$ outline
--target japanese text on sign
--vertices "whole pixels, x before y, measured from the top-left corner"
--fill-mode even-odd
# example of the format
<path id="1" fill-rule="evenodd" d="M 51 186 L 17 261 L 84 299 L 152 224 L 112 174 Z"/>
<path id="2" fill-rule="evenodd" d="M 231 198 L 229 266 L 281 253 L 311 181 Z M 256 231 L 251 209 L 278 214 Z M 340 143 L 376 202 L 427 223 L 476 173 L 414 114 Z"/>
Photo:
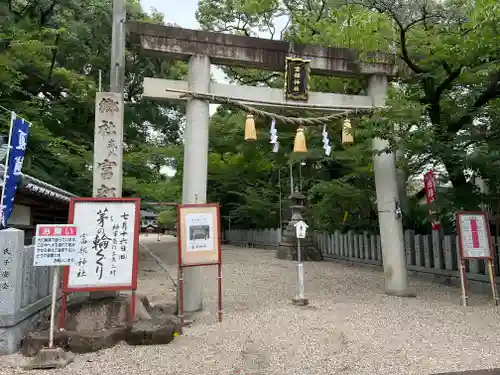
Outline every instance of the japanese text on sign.
<path id="1" fill-rule="evenodd" d="M 285 99 L 308 101 L 310 61 L 296 58 L 286 58 L 286 69 L 285 92 Z"/>
<path id="2" fill-rule="evenodd" d="M 122 142 L 123 134 L 120 126 L 123 116 L 123 102 L 120 94 L 98 92 L 96 97 L 95 124 L 95 131 L 94 148 L 95 152 L 94 169 L 98 173 L 94 173 L 94 196 L 101 197 L 115 197 L 121 190 L 122 173 L 118 166 L 122 151 Z"/>
<path id="3" fill-rule="evenodd" d="M 424 174 L 424 184 L 427 204 L 430 205 L 437 200 L 437 191 L 434 174 L 432 170 L 431 170 Z M 436 213 L 435 209 L 431 207 L 429 210 L 429 215 L 431 219 L 432 229 L 435 230 L 440 230 L 440 223 L 436 219 Z"/>
<path id="4" fill-rule="evenodd" d="M 68 284 L 68 288 L 99 287 L 106 287 L 131 285 L 133 272 L 134 245 L 136 212 L 136 202 L 106 202 L 96 201 L 80 202 L 76 201 L 74 208 L 74 222 L 80 229 L 77 243 L 78 255 L 75 265 L 70 268 Z"/>
<path id="5" fill-rule="evenodd" d="M 74 264 L 77 253 L 77 239 L 78 231 L 76 225 L 61 225 L 37 225 L 36 232 L 36 236 L 34 256 L 34 266 L 62 266 Z"/>
<path id="6" fill-rule="evenodd" d="M 179 205 L 178 210 L 179 250 L 180 252 L 178 261 L 180 266 L 187 266 L 205 264 L 219 264 L 221 259 L 220 236 L 220 213 L 218 204 L 189 204 L 187 205 Z"/>
<path id="7" fill-rule="evenodd" d="M 0 250 L 0 292 L 3 291 L 11 290 L 12 286 L 10 282 L 11 274 L 11 270 L 13 259 L 13 253 L 12 255 L 13 249 L 8 245 L 10 244 L 5 244 Z"/>
<path id="8" fill-rule="evenodd" d="M 186 215 L 186 232 L 188 237 L 187 240 L 187 252 L 196 251 L 212 251 L 214 244 L 214 227 L 213 229 L 214 215 L 211 213 L 190 213 Z"/>
<path id="9" fill-rule="evenodd" d="M 490 257 L 490 246 L 488 238 L 488 233 L 487 224 L 484 215 L 476 214 L 461 214 L 459 217 L 460 233 L 463 257 L 471 258 Z"/>
<path id="10" fill-rule="evenodd" d="M 17 293 L 18 288 L 22 282 L 21 265 L 24 247 L 23 240 L 22 231 L 15 229 L 7 229 L 2 231 L 2 235 L 0 238 L 0 316 L 4 314 L 11 314 L 17 311 L 16 302 L 19 301 L 19 293 Z"/>

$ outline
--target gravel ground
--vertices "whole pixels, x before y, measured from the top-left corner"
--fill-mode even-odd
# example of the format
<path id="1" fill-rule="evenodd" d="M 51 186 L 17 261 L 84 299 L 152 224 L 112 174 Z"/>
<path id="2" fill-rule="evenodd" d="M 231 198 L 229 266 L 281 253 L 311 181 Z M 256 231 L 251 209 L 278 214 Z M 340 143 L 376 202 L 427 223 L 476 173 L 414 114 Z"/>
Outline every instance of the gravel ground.
<path id="1" fill-rule="evenodd" d="M 88 375 L 95 374 L 132 375 L 136 374 L 159 375 L 222 375 L 237 374 L 260 375 L 287 374 L 309 375 L 332 374 L 382 374 L 386 375 L 421 374 L 499 367 L 500 317 L 487 295 L 471 295 L 468 309 L 460 307 L 460 289 L 412 279 L 412 285 L 419 297 L 411 299 L 386 296 L 383 292 L 383 275 L 378 271 L 325 262 L 306 263 L 306 295 L 312 303 L 307 307 L 296 307 L 291 304 L 294 289 L 295 271 L 292 263 L 275 259 L 274 251 L 226 247 L 223 251 L 223 286 L 224 322 L 216 323 L 216 269 L 206 269 L 205 310 L 194 317 L 194 324 L 168 346 L 131 347 L 122 345 L 97 353 L 78 356 L 73 364 L 65 369 L 43 372 L 47 373 Z M 141 256 L 140 293 L 153 296 L 152 301 L 172 300 L 174 295 L 171 282 L 162 269 L 144 252 Z M 142 241 L 170 265 L 170 275 L 175 278 L 176 245 L 173 238 L 157 243 L 155 236 L 143 237 Z M 25 360 L 19 355 L 0 357 L 0 375 L 25 373 L 16 366 Z"/>

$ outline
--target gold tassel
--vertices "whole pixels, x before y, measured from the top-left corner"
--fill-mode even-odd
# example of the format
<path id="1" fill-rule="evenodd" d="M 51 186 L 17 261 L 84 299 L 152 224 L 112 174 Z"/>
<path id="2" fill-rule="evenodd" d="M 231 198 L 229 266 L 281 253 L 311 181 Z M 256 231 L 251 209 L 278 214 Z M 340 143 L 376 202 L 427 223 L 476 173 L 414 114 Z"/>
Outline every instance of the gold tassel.
<path id="1" fill-rule="evenodd" d="M 352 134 L 352 126 L 350 121 L 347 117 L 344 121 L 342 132 L 342 144 L 345 145 L 350 145 L 354 143 L 353 135 Z"/>
<path id="2" fill-rule="evenodd" d="M 256 135 L 256 131 L 254 117 L 252 114 L 248 114 L 245 123 L 245 139 L 246 141 L 251 140 L 255 140 L 257 139 Z"/>
<path id="3" fill-rule="evenodd" d="M 306 153 L 307 151 L 306 141 L 303 127 L 299 126 L 296 133 L 293 152 L 296 153 Z"/>

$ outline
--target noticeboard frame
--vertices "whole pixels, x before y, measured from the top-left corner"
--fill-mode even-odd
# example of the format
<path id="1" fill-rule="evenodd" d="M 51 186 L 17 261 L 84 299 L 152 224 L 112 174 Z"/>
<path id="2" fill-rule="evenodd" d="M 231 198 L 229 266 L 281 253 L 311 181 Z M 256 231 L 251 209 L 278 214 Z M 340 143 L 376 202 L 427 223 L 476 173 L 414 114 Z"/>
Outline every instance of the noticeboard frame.
<path id="1" fill-rule="evenodd" d="M 465 261 L 475 261 L 484 260 L 489 276 L 493 300 L 495 306 L 498 306 L 498 295 L 496 287 L 496 279 L 494 265 L 494 249 L 492 241 L 488 214 L 484 211 L 458 211 L 455 216 L 456 218 L 456 224 L 458 237 L 459 253 L 459 271 L 461 284 L 462 298 L 462 303 L 464 307 L 468 305 L 468 288 L 467 271 Z M 462 229 L 460 223 L 460 218 L 467 215 L 475 215 L 482 216 L 484 220 L 486 228 L 486 233 L 489 251 L 489 256 L 475 257 L 464 256 L 462 236 Z"/>
<path id="2" fill-rule="evenodd" d="M 218 284 L 218 321 L 222 322 L 222 260 L 221 237 L 220 214 L 220 205 L 216 203 L 202 204 L 181 204 L 177 205 L 177 228 L 178 250 L 179 295 L 179 333 L 181 333 L 184 325 L 184 268 L 200 267 L 205 266 L 218 266 L 218 272 L 217 280 Z M 184 215 L 192 211 L 198 211 L 200 213 L 205 213 L 214 210 L 215 214 L 213 226 L 216 227 L 214 239 L 216 243 L 212 252 L 212 257 L 198 262 L 184 263 L 184 254 L 188 252 L 184 249 L 186 241 L 187 234 L 184 227 L 185 220 Z M 216 259 L 214 259 L 213 255 L 216 255 Z M 185 210 L 188 212 L 183 212 Z"/>
<path id="3" fill-rule="evenodd" d="M 221 244 L 220 211 L 219 204 L 180 204 L 177 206 L 178 220 L 177 226 L 178 242 L 178 260 L 179 266 L 184 268 L 188 267 L 205 266 L 216 265 L 221 264 Z M 203 257 L 200 261 L 186 262 L 187 255 L 188 251 L 185 248 L 187 234 L 184 227 L 185 219 L 185 215 L 196 210 L 199 213 L 206 213 L 212 210 L 215 212 L 213 225 L 215 234 L 214 239 L 215 243 L 214 248 L 210 257 Z"/>
<path id="4" fill-rule="evenodd" d="M 135 207 L 134 240 L 133 248 L 132 275 L 132 279 L 130 285 L 111 286 L 69 287 L 69 266 L 63 267 L 62 292 L 63 293 L 60 320 L 60 328 L 64 328 L 65 324 L 67 307 L 67 297 L 68 293 L 77 292 L 95 292 L 118 291 L 131 291 L 130 317 L 129 324 L 133 323 L 135 315 L 136 295 L 138 271 L 139 249 L 140 213 L 140 198 L 106 197 L 84 197 L 80 198 L 71 198 L 68 217 L 68 224 L 74 224 L 75 203 L 104 203 L 108 202 L 113 203 L 134 203 Z"/>
<path id="5" fill-rule="evenodd" d="M 483 211 L 460 211 L 456 213 L 456 225 L 458 234 L 459 244 L 459 251 L 461 259 L 468 260 L 494 260 L 494 252 L 493 245 L 491 239 L 491 233 L 489 225 L 489 220 L 487 212 Z M 460 217 L 469 215 L 474 215 L 483 216 L 486 228 L 486 232 L 488 244 L 489 254 L 488 256 L 475 257 L 465 256 L 464 253 L 462 237 L 462 229 L 460 223 Z"/>

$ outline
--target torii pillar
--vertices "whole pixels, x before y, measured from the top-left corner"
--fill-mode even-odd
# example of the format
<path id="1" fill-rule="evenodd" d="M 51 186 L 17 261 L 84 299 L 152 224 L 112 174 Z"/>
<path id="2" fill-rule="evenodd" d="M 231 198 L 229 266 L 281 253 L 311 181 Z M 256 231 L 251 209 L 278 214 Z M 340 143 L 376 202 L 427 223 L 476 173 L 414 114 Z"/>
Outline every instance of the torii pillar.
<path id="1" fill-rule="evenodd" d="M 127 26 L 132 40 L 141 46 L 143 52 L 151 56 L 177 60 L 188 61 L 189 69 L 188 82 L 147 78 L 144 82 L 144 96 L 162 100 L 183 100 L 182 95 L 167 89 L 185 90 L 246 100 L 248 104 L 265 101 L 280 106 L 288 105 L 283 97 L 283 90 L 260 87 L 240 86 L 210 83 L 210 63 L 216 64 L 284 72 L 286 57 L 299 57 L 310 61 L 311 74 L 348 77 L 365 76 L 369 81 L 369 96 L 326 93 L 310 93 L 309 103 L 326 108 L 370 108 L 374 105 L 383 105 L 387 91 L 387 77 L 394 74 L 393 56 L 379 53 L 369 54 L 370 62 L 361 62 L 358 51 L 342 48 L 330 48 L 234 35 L 186 29 L 130 21 Z M 374 156 L 378 208 L 381 233 L 386 293 L 403 296 L 407 294 L 407 276 L 401 219 L 397 217 L 395 207 L 399 200 L 395 171 L 394 153 Z M 187 105 L 187 120 L 184 136 L 184 169 L 182 203 L 206 203 L 208 148 L 209 102 L 190 98 Z M 185 272 L 185 312 L 192 312 L 202 309 L 203 282 L 200 268 L 191 268 Z M 388 143 L 380 140 L 373 140 L 374 150 L 382 149 Z"/>
<path id="2" fill-rule="evenodd" d="M 184 153 L 182 199 L 182 204 L 206 203 L 207 189 L 208 150 L 209 134 L 209 102 L 204 100 L 189 99 L 187 103 L 186 118 L 186 126 L 184 132 Z M 184 269 L 184 311 L 191 312 L 201 310 L 203 298 L 203 275 L 201 267 L 189 267 Z M 210 86 L 210 58 L 206 55 L 194 55 L 189 58 L 188 67 L 188 83 L 190 91 L 203 92 L 209 92 Z"/>

